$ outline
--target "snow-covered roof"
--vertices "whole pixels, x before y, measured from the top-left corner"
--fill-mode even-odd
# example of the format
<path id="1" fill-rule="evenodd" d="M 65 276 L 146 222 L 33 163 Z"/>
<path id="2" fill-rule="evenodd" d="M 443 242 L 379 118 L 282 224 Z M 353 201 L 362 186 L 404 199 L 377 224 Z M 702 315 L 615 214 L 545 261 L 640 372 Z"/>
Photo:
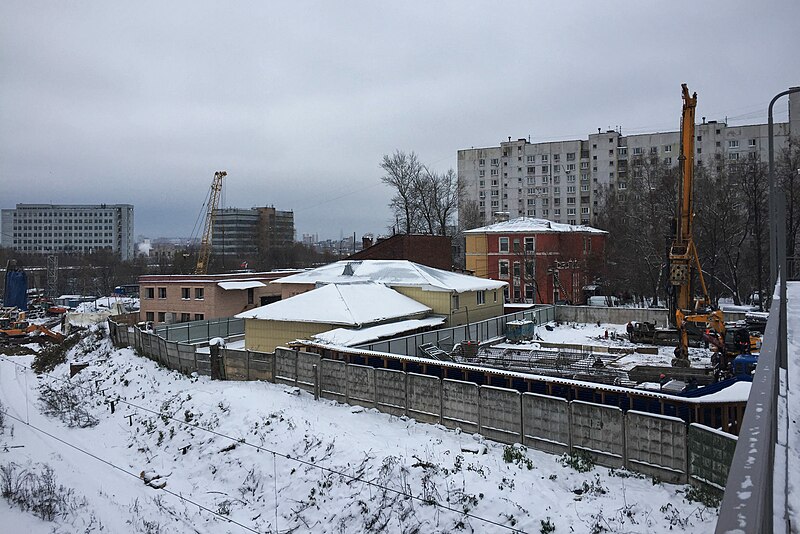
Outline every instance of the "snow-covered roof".
<path id="1" fill-rule="evenodd" d="M 359 345 L 380 339 L 394 336 L 426 327 L 432 327 L 441 325 L 446 321 L 446 317 L 435 316 L 422 319 L 411 319 L 358 329 L 339 328 L 315 335 L 314 340 L 324 343 L 341 346 L 354 346 Z"/>
<path id="2" fill-rule="evenodd" d="M 290 284 L 313 284 L 346 283 L 372 281 L 391 287 L 418 287 L 430 291 L 450 291 L 461 292 L 500 289 L 508 284 L 504 282 L 491 280 L 429 267 L 406 260 L 344 260 L 324 266 L 276 280 L 273 283 Z"/>
<path id="3" fill-rule="evenodd" d="M 225 281 L 219 282 L 216 284 L 224 290 L 242 290 L 254 288 L 259 287 L 266 287 L 266 284 L 260 281 L 250 280 L 243 281 Z"/>
<path id="4" fill-rule="evenodd" d="M 237 318 L 300 322 L 322 323 L 353 326 L 367 325 L 393 319 L 405 318 L 429 312 L 430 308 L 383 285 L 375 283 L 361 283 L 359 284 L 330 284 L 295 296 L 238 314 Z"/>
<path id="5" fill-rule="evenodd" d="M 588 226 L 582 225 L 574 225 L 558 223 L 543 219 L 525 217 L 521 217 L 466 231 L 465 233 L 471 234 L 494 233 L 554 233 L 567 232 L 601 234 L 607 234 L 608 232 Z"/>

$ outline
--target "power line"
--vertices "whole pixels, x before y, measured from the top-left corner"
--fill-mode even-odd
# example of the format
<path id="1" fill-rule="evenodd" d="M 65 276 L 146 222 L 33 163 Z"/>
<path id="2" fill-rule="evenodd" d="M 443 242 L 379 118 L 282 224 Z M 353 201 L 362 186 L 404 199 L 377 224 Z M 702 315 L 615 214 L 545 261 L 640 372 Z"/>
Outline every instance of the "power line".
<path id="1" fill-rule="evenodd" d="M 11 414 L 6 411 L 5 415 L 25 425 L 30 428 L 86 455 L 106 465 L 140 480 L 140 476 L 96 455 L 95 454 L 56 436 L 42 429 Z M 160 488 L 160 490 L 176 497 L 181 500 L 193 505 L 227 522 L 232 523 L 240 527 L 256 534 L 260 534 L 258 531 L 210 509 L 180 494 L 174 492 L 165 488 Z"/>
<path id="2" fill-rule="evenodd" d="M 121 398 L 113 399 L 113 401 L 156 415 L 164 419 L 171 420 L 181 425 L 206 432 L 213 435 L 230 440 L 236 443 L 254 448 L 254 449 L 273 454 L 273 457 L 278 457 L 342 477 L 354 482 L 358 482 L 417 501 L 424 504 L 432 504 L 439 508 L 493 525 L 503 528 L 511 532 L 519 533 L 523 531 L 510 526 L 445 505 L 436 501 L 432 501 L 359 477 L 286 454 L 237 438 L 209 429 L 202 427 L 197 423 L 191 423 L 174 417 L 170 414 L 161 412 L 135 404 Z M 68 383 L 73 386 L 93 394 L 97 392 L 80 384 L 75 383 L 49 373 L 42 373 L 45 377 Z M 5 355 L 0 355 L 0 359 L 22 368 L 27 372 L 30 368 L 9 359 Z M 105 392 L 98 392 L 105 397 Z"/>

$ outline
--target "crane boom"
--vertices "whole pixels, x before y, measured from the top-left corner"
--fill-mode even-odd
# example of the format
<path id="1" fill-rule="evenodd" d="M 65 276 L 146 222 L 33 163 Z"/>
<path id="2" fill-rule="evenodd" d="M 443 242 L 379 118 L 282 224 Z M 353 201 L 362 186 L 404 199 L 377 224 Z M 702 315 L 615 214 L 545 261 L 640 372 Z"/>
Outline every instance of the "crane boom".
<path id="1" fill-rule="evenodd" d="M 194 274 L 206 274 L 211 253 L 211 242 L 215 213 L 218 207 L 222 186 L 222 179 L 227 175 L 226 171 L 216 171 L 214 177 L 211 187 L 203 234 Z"/>
<path id="2" fill-rule="evenodd" d="M 674 238 L 670 251 L 670 282 L 675 288 L 674 311 L 695 312 L 709 304 L 708 294 L 693 237 L 694 202 L 693 193 L 694 154 L 696 94 L 690 95 L 686 84 L 682 84 L 683 102 L 679 164 L 680 164 L 680 181 L 678 189 L 677 221 Z M 697 273 L 703 296 L 693 302 L 692 278 Z"/>

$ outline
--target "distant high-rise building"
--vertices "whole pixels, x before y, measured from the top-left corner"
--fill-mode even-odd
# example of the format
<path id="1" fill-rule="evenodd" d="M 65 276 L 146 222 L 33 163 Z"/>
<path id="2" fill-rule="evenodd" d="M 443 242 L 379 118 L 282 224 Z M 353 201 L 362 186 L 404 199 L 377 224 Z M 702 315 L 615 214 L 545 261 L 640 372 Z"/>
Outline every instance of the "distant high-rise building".
<path id="1" fill-rule="evenodd" d="M 242 262 L 251 262 L 276 250 L 293 245 L 295 230 L 293 212 L 277 210 L 273 207 L 257 207 L 248 209 L 232 208 L 216 209 L 212 234 L 212 255 L 217 256 L 229 257 Z"/>
<path id="2" fill-rule="evenodd" d="M 614 130 L 603 132 L 599 130 L 585 139 L 532 143 L 525 139 L 503 141 L 495 147 L 458 150 L 458 176 L 466 184 L 464 200 L 476 202 L 482 225 L 496 222 L 495 214 L 501 212 L 511 217 L 535 217 L 568 224 L 592 224 L 602 207 L 599 202 L 601 190 L 610 187 L 621 192 L 641 171 L 636 168 L 638 162 L 656 160 L 672 166 L 677 166 L 680 149 L 680 131 L 638 134 L 625 136 Z M 768 124 L 730 126 L 724 122 L 708 121 L 703 117 L 702 122 L 696 125 L 695 162 L 711 169 L 721 169 L 725 163 L 753 159 L 768 160 Z M 789 97 L 789 121 L 773 124 L 776 155 L 790 136 L 800 137 L 800 92 Z M 460 218 L 465 210 L 459 210 Z"/>
<path id="3" fill-rule="evenodd" d="M 62 253 L 91 253 L 102 250 L 110 250 L 119 255 L 122 260 L 132 259 L 134 255 L 134 206 L 129 204 L 72 205 L 39 204 L 17 204 L 16 209 L 3 209 L 0 218 L 0 245 L 20 252 L 45 254 Z"/>

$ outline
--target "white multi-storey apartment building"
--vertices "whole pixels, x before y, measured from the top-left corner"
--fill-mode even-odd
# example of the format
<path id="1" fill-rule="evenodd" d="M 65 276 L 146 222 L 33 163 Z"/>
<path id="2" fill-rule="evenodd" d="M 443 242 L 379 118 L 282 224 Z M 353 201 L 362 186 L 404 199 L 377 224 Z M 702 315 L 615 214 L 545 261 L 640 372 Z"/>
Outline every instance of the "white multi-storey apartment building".
<path id="1" fill-rule="evenodd" d="M 465 184 L 465 200 L 477 202 L 483 224 L 491 224 L 499 211 L 512 218 L 524 216 L 541 218 L 568 224 L 592 224 L 600 208 L 600 191 L 609 186 L 617 190 L 625 190 L 638 171 L 628 164 L 635 159 L 655 158 L 669 165 L 677 165 L 680 151 L 680 131 L 623 136 L 618 131 L 599 131 L 582 140 L 531 143 L 525 139 L 508 140 L 495 147 L 458 150 L 458 176 Z M 704 117 L 702 122 L 696 125 L 695 162 L 711 168 L 722 166 L 724 162 L 753 158 L 768 159 L 767 124 L 728 126 L 725 122 L 706 121 Z M 783 147 L 790 135 L 800 136 L 800 93 L 794 93 L 789 100 L 789 122 L 774 124 L 774 138 L 776 151 Z"/>
<path id="2" fill-rule="evenodd" d="M 49 254 L 54 253 L 89 253 L 101 250 L 110 250 L 118 254 L 123 261 L 134 258 L 134 242 L 133 235 L 134 223 L 133 206 L 128 204 L 75 205 L 31 204 L 17 204 L 16 209 L 3 209 L 0 218 L 0 245 L 20 252 Z"/>

